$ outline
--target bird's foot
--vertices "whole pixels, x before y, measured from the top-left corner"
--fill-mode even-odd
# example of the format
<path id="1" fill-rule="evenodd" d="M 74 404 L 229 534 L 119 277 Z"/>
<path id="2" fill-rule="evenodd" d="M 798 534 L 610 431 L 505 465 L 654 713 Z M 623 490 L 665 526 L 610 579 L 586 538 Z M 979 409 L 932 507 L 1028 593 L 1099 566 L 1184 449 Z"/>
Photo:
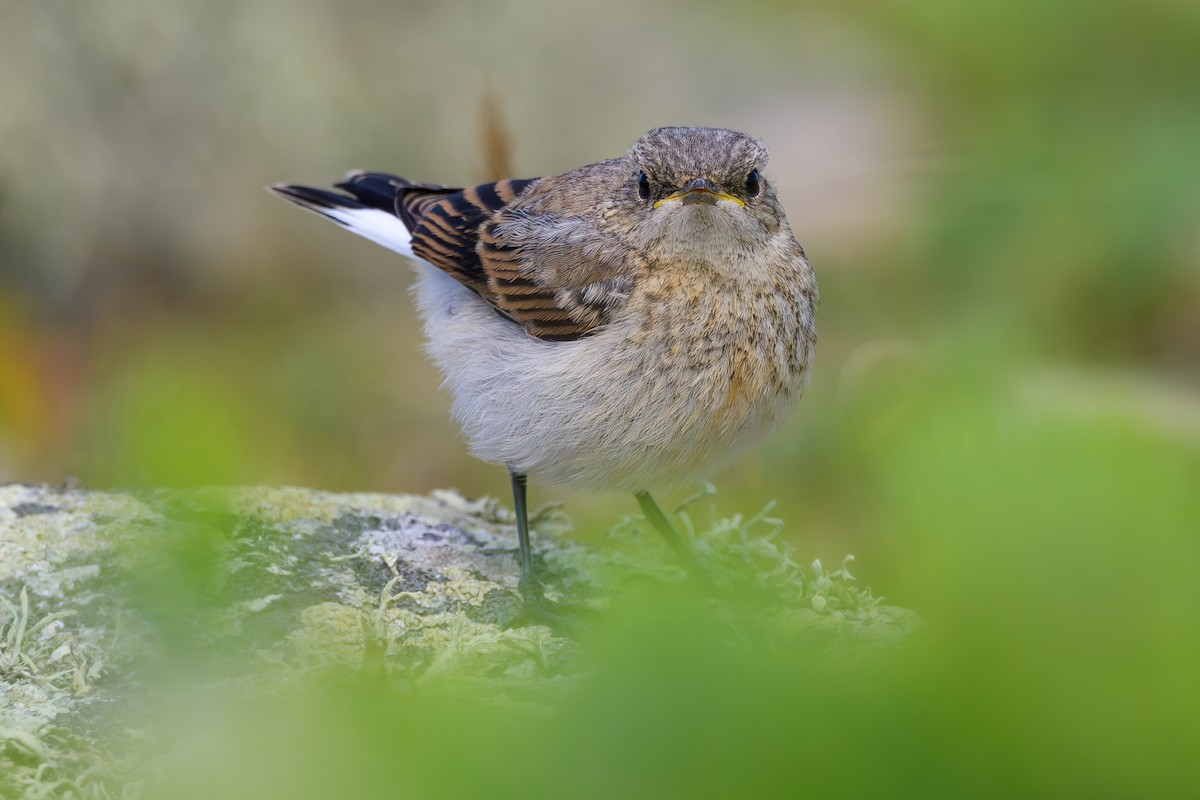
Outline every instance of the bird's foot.
<path id="1" fill-rule="evenodd" d="M 578 634 L 588 621 L 595 617 L 595 610 L 586 606 L 560 603 L 547 598 L 539 581 L 523 579 L 518 586 L 523 603 L 523 610 L 509 625 L 509 627 L 521 627 L 531 625 L 545 625 L 555 632 L 565 635 Z"/>

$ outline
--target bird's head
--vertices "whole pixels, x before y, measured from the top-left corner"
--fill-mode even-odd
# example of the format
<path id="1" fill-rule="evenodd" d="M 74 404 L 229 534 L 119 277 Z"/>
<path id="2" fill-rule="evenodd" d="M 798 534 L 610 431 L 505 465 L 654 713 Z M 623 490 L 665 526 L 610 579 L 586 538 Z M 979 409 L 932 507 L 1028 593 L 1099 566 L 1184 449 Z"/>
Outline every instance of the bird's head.
<path id="1" fill-rule="evenodd" d="M 730 130 L 708 128 L 666 127 L 651 130 L 630 147 L 627 157 L 629 168 L 624 185 L 625 205 L 635 217 L 634 233 L 646 246 L 672 249 L 721 250 L 731 247 L 752 249 L 766 243 L 786 221 L 773 189 L 761 173 L 769 155 L 764 145 L 755 138 Z"/>

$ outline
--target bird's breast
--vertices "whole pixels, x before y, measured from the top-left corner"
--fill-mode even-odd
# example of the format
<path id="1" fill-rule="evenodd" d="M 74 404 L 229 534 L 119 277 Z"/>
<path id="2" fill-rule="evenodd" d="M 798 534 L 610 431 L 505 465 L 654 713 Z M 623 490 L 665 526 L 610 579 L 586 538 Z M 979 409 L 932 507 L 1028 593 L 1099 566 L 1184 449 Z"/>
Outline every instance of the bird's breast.
<path id="1" fill-rule="evenodd" d="M 639 297 L 631 298 L 625 354 L 641 375 L 648 397 L 671 408 L 657 411 L 663 418 L 705 437 L 735 436 L 743 429 L 773 424 L 780 402 L 799 397 L 812 347 L 812 304 L 801 282 L 775 278 L 764 280 L 746 276 L 716 280 L 702 271 L 664 270 L 648 278 Z"/>

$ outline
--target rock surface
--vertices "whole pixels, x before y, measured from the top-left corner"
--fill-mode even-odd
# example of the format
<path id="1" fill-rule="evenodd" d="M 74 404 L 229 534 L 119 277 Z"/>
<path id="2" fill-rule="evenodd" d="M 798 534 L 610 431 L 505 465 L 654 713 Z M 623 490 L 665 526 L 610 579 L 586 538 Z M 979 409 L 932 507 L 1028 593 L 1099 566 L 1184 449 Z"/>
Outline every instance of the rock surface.
<path id="1" fill-rule="evenodd" d="M 40 764 L 62 764 L 80 753 L 94 753 L 102 731 L 120 725 L 123 700 L 143 694 L 150 666 L 173 658 L 171 670 L 201 663 L 232 680 L 275 684 L 304 671 L 375 665 L 389 675 L 418 685 L 444 674 L 479 682 L 493 690 L 558 682 L 571 675 L 573 638 L 540 625 L 521 625 L 512 512 L 492 499 L 467 500 L 449 491 L 422 496 L 328 493 L 291 487 L 123 493 L 7 484 L 0 487 L 0 773 L 35 772 Z M 748 534 L 761 518 L 726 520 L 694 539 L 697 551 L 716 571 L 740 570 L 770 589 L 779 616 L 795 630 L 832 630 L 886 644 L 902 637 L 911 625 L 911 613 L 885 606 L 854 585 L 848 571 L 798 566 L 785 548 Z M 643 536 L 626 524 L 619 548 L 571 543 L 552 535 L 570 526 L 560 514 L 536 516 L 535 555 L 550 598 L 603 608 L 605 589 L 631 576 L 671 581 L 683 575 L 654 536 Z"/>

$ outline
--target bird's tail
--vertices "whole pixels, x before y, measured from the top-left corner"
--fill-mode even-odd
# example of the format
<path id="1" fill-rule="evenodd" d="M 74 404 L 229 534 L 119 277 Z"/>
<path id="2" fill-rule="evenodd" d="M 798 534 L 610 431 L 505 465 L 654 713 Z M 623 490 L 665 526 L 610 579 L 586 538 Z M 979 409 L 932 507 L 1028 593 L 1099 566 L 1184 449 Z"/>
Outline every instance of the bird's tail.
<path id="1" fill-rule="evenodd" d="M 272 193 L 307 210 L 320 215 L 359 235 L 396 252 L 413 258 L 410 229 L 414 224 L 411 202 L 423 196 L 445 196 L 446 187 L 411 182 L 399 177 L 383 173 L 355 171 L 335 186 L 348 194 L 298 185 L 276 184 L 267 187 Z"/>

